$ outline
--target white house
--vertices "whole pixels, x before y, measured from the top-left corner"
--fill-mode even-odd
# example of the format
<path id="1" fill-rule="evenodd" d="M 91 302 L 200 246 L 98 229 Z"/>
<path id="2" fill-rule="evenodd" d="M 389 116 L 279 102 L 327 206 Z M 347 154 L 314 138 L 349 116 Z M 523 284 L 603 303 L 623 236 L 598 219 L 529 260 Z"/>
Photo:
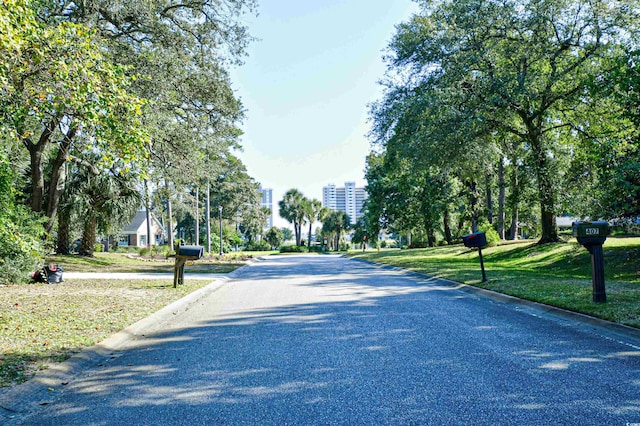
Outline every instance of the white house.
<path id="1" fill-rule="evenodd" d="M 118 246 L 124 246 L 147 247 L 147 218 L 145 210 L 139 210 L 136 214 L 129 225 L 124 228 Z M 151 214 L 151 230 L 152 238 L 151 245 L 159 245 L 164 243 L 166 239 L 166 230 L 153 214 Z"/>

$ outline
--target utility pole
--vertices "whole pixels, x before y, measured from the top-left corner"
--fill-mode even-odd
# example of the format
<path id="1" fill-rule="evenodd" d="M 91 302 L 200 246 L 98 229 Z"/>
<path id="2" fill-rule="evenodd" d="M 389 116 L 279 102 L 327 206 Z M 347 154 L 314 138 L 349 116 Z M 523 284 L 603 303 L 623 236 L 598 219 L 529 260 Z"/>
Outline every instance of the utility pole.
<path id="1" fill-rule="evenodd" d="M 206 227 L 207 249 L 207 253 L 211 253 L 211 241 L 210 212 L 210 181 L 207 177 L 207 182 L 206 205 Z"/>

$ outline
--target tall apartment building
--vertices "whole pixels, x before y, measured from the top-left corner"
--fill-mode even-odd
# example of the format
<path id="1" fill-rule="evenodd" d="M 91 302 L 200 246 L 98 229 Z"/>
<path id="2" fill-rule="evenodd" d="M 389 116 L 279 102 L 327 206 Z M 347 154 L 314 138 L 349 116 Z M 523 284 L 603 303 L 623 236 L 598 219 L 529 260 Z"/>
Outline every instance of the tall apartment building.
<path id="1" fill-rule="evenodd" d="M 363 216 L 362 208 L 367 195 L 364 188 L 357 188 L 354 182 L 346 182 L 344 187 L 337 187 L 333 184 L 323 187 L 323 206 L 332 210 L 345 212 L 350 218 L 351 224 L 355 224 L 359 218 Z"/>
<path id="2" fill-rule="evenodd" d="M 273 190 L 268 188 L 263 188 L 259 184 L 258 191 L 261 196 L 261 206 L 267 207 L 272 211 L 268 219 L 268 228 L 270 229 L 273 225 Z"/>

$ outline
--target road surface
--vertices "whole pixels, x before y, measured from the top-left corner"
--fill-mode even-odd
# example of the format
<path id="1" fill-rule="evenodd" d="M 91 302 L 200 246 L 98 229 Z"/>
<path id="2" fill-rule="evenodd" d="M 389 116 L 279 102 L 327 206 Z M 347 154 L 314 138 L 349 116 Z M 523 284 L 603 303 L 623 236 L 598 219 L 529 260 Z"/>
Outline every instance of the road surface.
<path id="1" fill-rule="evenodd" d="M 23 423 L 39 425 L 85 424 L 106 425 L 162 424 L 167 425 L 457 425 L 624 425 L 640 423 L 640 346 L 638 337 L 537 308 L 461 289 L 455 285 L 335 256 L 273 256 L 244 268 L 231 280 L 158 328 L 136 338 L 67 383 L 50 389 L 55 396 Z"/>

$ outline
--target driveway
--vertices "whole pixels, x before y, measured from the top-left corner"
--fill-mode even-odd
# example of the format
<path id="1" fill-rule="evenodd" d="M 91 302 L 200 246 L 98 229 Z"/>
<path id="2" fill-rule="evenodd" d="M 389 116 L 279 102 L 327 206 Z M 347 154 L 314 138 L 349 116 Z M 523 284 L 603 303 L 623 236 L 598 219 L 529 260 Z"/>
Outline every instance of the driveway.
<path id="1" fill-rule="evenodd" d="M 272 256 L 236 271 L 233 279 L 200 297 L 177 315 L 171 314 L 94 359 L 65 384 L 50 385 L 50 399 L 43 405 L 31 404 L 32 416 L 13 416 L 26 424 L 41 425 L 81 424 L 110 425 L 121 424 L 328 425 L 488 425 L 505 424 L 622 425 L 640 423 L 640 340 L 637 333 L 603 326 L 527 304 L 487 296 L 444 282 L 335 256 L 300 256 Z"/>

